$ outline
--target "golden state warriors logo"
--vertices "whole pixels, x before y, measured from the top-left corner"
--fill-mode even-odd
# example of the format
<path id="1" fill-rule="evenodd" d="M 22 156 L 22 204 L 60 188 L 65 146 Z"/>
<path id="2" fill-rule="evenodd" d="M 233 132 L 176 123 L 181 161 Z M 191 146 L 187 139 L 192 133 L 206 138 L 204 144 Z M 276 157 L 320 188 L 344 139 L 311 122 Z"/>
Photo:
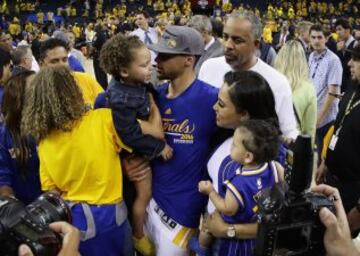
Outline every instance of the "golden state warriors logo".
<path id="1" fill-rule="evenodd" d="M 183 120 L 181 123 L 175 122 L 175 119 L 163 118 L 163 126 L 165 134 L 174 137 L 173 141 L 175 145 L 176 144 L 193 144 L 194 142 L 194 132 L 196 128 L 195 124 L 193 123 L 188 119 Z"/>
<path id="2" fill-rule="evenodd" d="M 172 112 L 171 108 L 169 108 L 165 110 L 165 114 L 167 115 L 171 115 L 172 113 Z"/>
<path id="3" fill-rule="evenodd" d="M 170 48 L 175 48 L 177 44 L 175 40 L 175 39 L 170 38 L 167 42 L 167 46 Z"/>

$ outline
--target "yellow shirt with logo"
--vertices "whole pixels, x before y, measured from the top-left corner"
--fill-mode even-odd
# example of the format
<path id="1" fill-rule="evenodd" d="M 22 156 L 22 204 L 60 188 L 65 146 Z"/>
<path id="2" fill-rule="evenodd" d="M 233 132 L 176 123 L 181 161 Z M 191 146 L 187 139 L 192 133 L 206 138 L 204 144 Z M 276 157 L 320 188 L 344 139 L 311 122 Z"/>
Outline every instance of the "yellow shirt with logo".
<path id="1" fill-rule="evenodd" d="M 98 109 L 89 111 L 78 121 L 73 124 L 70 131 L 65 131 L 57 130 L 53 131 L 44 139 L 40 141 L 38 149 L 40 164 L 40 178 L 43 191 L 58 189 L 64 199 L 77 203 L 82 202 L 99 205 L 108 204 L 114 204 L 122 201 L 122 172 L 119 153 L 123 148 L 131 152 L 131 149 L 124 145 L 121 140 L 117 135 L 113 122 L 111 109 Z"/>
<path id="2" fill-rule="evenodd" d="M 81 88 L 83 95 L 85 103 L 90 105 L 93 106 L 97 97 L 99 93 L 103 92 L 103 89 L 97 81 L 90 75 L 85 73 L 79 72 L 72 72 L 74 78 L 79 87 Z"/>

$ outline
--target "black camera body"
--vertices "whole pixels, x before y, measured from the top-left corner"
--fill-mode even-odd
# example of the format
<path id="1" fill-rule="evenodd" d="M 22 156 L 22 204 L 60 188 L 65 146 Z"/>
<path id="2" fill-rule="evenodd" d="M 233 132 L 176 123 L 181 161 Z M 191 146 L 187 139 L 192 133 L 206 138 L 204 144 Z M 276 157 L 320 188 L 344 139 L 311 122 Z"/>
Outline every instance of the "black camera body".
<path id="1" fill-rule="evenodd" d="M 335 213 L 335 208 L 332 201 L 322 194 L 307 192 L 305 191 L 310 185 L 314 160 L 310 137 L 306 136 L 299 136 L 294 145 L 290 154 L 292 158 L 288 164 L 291 168 L 287 170 L 287 180 L 289 184 L 283 183 L 276 184 L 271 188 L 263 191 L 258 198 L 258 206 L 259 212 L 258 216 L 259 224 L 257 240 L 255 248 L 254 255 L 259 256 L 265 256 L 286 255 L 313 256 L 325 254 L 323 243 L 325 228 L 319 218 L 319 212 L 322 207 L 326 207 Z"/>
<path id="2" fill-rule="evenodd" d="M 27 244 L 31 249 L 34 255 L 45 256 L 57 255 L 61 248 L 62 240 L 60 236 L 49 228 L 48 224 L 57 221 L 66 221 L 71 223 L 71 217 L 70 210 L 62 199 L 57 194 L 51 193 L 45 193 L 28 206 L 24 206 L 19 200 L 9 197 L 0 196 L 0 255 L 9 256 L 17 255 L 19 244 Z"/>

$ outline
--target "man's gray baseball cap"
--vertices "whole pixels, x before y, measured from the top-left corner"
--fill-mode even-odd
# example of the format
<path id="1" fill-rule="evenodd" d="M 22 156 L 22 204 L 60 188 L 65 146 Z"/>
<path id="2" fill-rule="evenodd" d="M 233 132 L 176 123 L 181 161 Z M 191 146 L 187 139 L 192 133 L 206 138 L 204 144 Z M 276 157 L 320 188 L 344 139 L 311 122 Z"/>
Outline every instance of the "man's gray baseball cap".
<path id="1" fill-rule="evenodd" d="M 204 42 L 202 37 L 200 33 L 194 29 L 186 26 L 167 26 L 164 33 L 160 39 L 158 43 L 154 44 L 148 46 L 150 50 L 152 50 L 158 53 L 174 54 L 195 55 L 201 55 L 204 50 Z"/>

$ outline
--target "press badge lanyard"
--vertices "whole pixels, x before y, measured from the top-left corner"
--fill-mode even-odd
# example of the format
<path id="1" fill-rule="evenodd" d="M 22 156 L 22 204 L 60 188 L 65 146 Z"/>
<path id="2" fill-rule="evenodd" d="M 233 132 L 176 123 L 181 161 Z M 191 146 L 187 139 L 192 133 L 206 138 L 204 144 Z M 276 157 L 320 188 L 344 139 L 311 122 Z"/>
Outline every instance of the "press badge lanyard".
<path id="1" fill-rule="evenodd" d="M 315 60 L 316 64 L 316 65 L 313 72 L 312 77 L 312 79 L 314 79 L 318 70 L 320 63 L 325 56 L 327 52 L 327 47 L 324 52 Z"/>
<path id="2" fill-rule="evenodd" d="M 315 58 L 313 63 L 316 63 L 316 65 L 312 74 L 311 78 L 314 79 L 316 75 L 316 74 L 318 71 L 319 66 L 321 62 L 324 58 L 327 53 L 327 47 L 323 53 L 321 53 L 321 54 L 316 60 Z M 319 98 L 322 93 L 328 86 L 325 84 L 319 91 L 318 93 L 317 91 L 317 98 Z M 310 66 L 310 68 L 312 64 L 313 65 L 312 63 Z"/>
<path id="3" fill-rule="evenodd" d="M 352 95 L 350 100 L 346 108 L 345 113 L 341 120 L 338 128 L 335 132 L 332 137 L 329 145 L 329 149 L 334 150 L 338 139 L 338 136 L 343 126 L 343 123 L 345 119 L 350 113 L 354 108 L 360 104 L 360 99 L 358 100 L 353 104 L 352 105 L 355 96 L 356 94 L 356 92 L 355 91 Z"/>

